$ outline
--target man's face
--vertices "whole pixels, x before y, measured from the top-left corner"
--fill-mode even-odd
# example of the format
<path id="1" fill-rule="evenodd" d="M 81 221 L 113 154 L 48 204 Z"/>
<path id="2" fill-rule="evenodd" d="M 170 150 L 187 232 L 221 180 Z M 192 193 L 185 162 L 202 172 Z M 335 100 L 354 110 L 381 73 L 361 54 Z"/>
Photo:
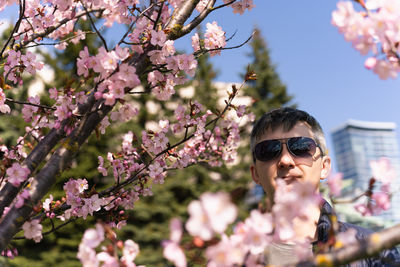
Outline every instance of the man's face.
<path id="1" fill-rule="evenodd" d="M 251 167 L 251 173 L 254 181 L 258 184 L 262 186 L 270 203 L 274 203 L 274 194 L 276 187 L 276 179 L 283 179 L 288 184 L 296 181 L 302 183 L 307 182 L 313 184 L 315 187 L 316 192 L 318 192 L 319 181 L 324 179 L 328 176 L 330 169 L 330 160 L 329 156 L 322 156 L 321 151 L 318 147 L 312 157 L 301 158 L 294 156 L 289 152 L 286 145 L 282 143 L 282 150 L 279 156 L 272 160 L 265 162 L 257 160 Z M 314 139 L 311 127 L 306 123 L 302 122 L 298 122 L 291 130 L 286 132 L 281 128 L 279 128 L 274 131 L 267 131 L 261 139 L 257 143 L 265 140 L 276 139 L 280 139 L 294 137 L 309 137 Z"/>

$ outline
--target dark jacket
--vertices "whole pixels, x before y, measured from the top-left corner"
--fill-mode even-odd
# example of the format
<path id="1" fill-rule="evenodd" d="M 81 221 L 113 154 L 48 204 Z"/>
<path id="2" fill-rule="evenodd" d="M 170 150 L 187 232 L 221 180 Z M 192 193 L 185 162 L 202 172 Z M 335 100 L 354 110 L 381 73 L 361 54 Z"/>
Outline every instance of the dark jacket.
<path id="1" fill-rule="evenodd" d="M 364 259 L 344 266 L 353 267 L 389 267 L 400 266 L 400 255 L 396 248 L 391 249 L 383 251 L 380 255 L 374 258 Z M 318 241 L 313 244 L 314 246 L 318 242 L 326 243 L 329 239 L 329 235 L 332 230 L 332 226 L 331 217 L 333 214 L 333 210 L 329 203 L 325 201 L 321 208 L 321 212 L 317 227 Z M 373 231 L 348 223 L 338 222 L 339 229 L 337 230 L 340 232 L 344 232 L 351 228 L 356 229 L 356 237 L 359 241 L 367 238 Z"/>

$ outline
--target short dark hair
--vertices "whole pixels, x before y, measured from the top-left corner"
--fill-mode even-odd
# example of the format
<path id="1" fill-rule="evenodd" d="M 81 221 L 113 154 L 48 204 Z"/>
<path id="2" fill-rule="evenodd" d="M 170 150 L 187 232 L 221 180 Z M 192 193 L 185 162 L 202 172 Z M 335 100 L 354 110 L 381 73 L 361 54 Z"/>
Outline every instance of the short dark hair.
<path id="1" fill-rule="evenodd" d="M 323 131 L 320 125 L 316 119 L 305 111 L 293 108 L 285 107 L 282 108 L 274 109 L 264 114 L 254 125 L 251 133 L 250 144 L 251 151 L 253 152 L 255 146 L 262 136 L 269 130 L 274 131 L 279 128 L 282 127 L 284 131 L 289 131 L 299 122 L 305 122 L 310 126 L 312 131 L 314 135 L 314 139 L 321 148 L 322 151 L 326 156 L 327 152 L 326 143 Z"/>

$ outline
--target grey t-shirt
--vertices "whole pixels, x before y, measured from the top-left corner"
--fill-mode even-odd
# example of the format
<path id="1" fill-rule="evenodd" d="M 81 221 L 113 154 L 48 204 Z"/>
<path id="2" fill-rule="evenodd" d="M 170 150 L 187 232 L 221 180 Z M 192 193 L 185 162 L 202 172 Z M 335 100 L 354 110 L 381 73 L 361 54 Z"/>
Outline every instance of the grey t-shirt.
<path id="1" fill-rule="evenodd" d="M 295 251 L 296 246 L 295 244 L 277 243 L 271 243 L 268 247 L 266 251 L 265 256 L 266 264 L 276 266 L 276 267 L 287 266 L 287 265 L 297 263 L 299 260 Z M 309 248 L 311 252 L 312 248 L 311 244 L 310 243 L 310 247 Z"/>

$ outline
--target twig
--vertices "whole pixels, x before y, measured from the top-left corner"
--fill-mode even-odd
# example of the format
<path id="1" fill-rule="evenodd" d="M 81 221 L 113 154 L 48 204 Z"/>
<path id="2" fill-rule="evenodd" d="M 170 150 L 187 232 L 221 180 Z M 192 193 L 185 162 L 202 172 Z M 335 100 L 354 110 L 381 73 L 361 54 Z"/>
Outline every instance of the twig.
<path id="1" fill-rule="evenodd" d="M 0 58 L 2 58 L 3 54 L 9 43 L 13 37 L 14 33 L 17 31 L 18 31 L 20 24 L 22 21 L 25 10 L 25 1 L 26 0 L 22 1 L 22 5 L 20 5 L 19 12 L 20 12 L 18 21 L 16 23 L 9 37 L 3 47 L 0 53 Z"/>
<path id="2" fill-rule="evenodd" d="M 101 34 L 98 30 L 94 22 L 91 17 L 89 12 L 88 12 L 86 7 L 82 2 L 82 6 L 87 13 L 87 15 L 91 23 L 97 34 L 103 43 L 104 46 L 107 52 L 109 51 L 107 45 L 106 41 L 105 40 Z"/>
<path id="3" fill-rule="evenodd" d="M 353 203 L 362 197 L 368 195 L 365 192 L 360 195 L 349 199 L 335 199 L 331 198 L 332 203 L 335 204 L 348 204 Z"/>
<path id="4" fill-rule="evenodd" d="M 27 105 L 33 106 L 41 108 L 46 109 L 56 110 L 56 108 L 43 105 L 36 104 L 28 102 L 26 102 L 15 100 L 8 98 L 6 98 L 6 101 L 13 103 Z"/>
<path id="5" fill-rule="evenodd" d="M 208 49 L 201 49 L 195 52 L 194 55 L 196 57 L 200 56 L 206 53 L 216 51 L 229 50 L 239 48 L 243 46 L 251 40 L 254 35 L 254 31 L 248 38 L 247 40 L 240 44 L 236 46 L 220 48 Z"/>
<path id="6" fill-rule="evenodd" d="M 162 10 L 164 5 L 164 1 L 162 1 L 161 4 L 159 12 L 158 11 L 157 17 L 155 21 L 153 26 L 153 30 L 156 30 L 157 29 L 157 25 L 161 17 Z"/>
<path id="7" fill-rule="evenodd" d="M 233 0 L 229 2 L 218 6 L 213 8 L 213 12 L 214 11 L 221 8 L 225 7 L 232 4 L 233 3 L 237 1 L 238 0 Z"/>

